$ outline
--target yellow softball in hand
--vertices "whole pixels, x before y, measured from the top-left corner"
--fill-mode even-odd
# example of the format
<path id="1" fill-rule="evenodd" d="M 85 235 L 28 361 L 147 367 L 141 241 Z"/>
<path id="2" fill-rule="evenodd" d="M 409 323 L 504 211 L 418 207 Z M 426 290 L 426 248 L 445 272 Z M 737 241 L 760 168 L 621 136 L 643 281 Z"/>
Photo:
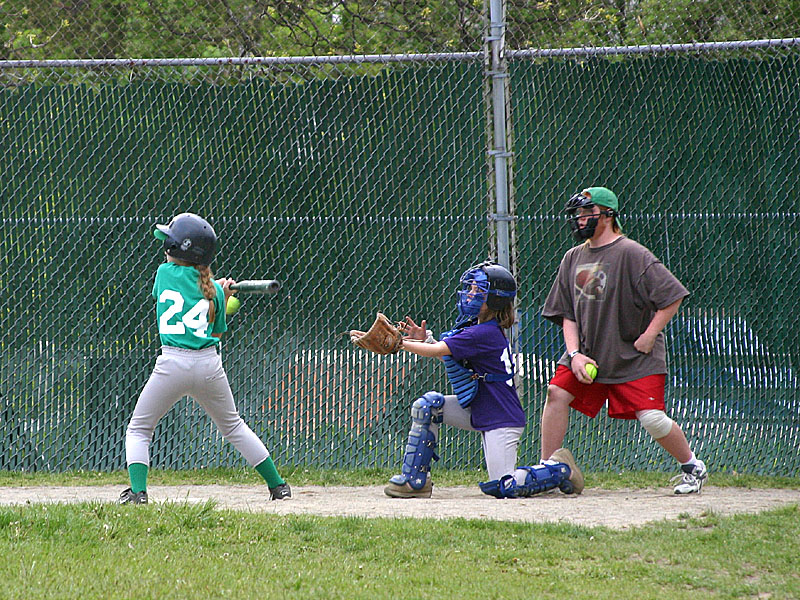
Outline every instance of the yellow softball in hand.
<path id="1" fill-rule="evenodd" d="M 597 369 L 594 364 L 589 363 L 585 365 L 585 370 L 588 376 L 593 380 L 594 380 L 597 375 Z"/>

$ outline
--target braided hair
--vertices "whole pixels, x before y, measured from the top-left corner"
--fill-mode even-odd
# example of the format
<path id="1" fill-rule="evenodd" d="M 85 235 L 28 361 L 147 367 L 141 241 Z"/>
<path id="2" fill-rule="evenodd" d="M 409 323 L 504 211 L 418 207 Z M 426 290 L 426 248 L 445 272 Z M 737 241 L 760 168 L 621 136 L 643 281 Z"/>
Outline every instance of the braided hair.
<path id="1" fill-rule="evenodd" d="M 213 280 L 213 274 L 208 265 L 200 265 L 196 264 L 193 265 L 199 274 L 199 286 L 204 297 L 209 301 L 208 320 L 209 323 L 214 323 L 216 316 L 214 300 L 216 297 L 216 291 Z"/>

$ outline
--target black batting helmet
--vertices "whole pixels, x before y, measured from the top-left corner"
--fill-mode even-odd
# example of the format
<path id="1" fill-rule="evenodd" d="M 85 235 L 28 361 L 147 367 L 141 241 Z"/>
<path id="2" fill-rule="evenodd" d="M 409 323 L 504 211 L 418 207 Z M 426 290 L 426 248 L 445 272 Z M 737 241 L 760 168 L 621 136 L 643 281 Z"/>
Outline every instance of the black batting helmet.
<path id="1" fill-rule="evenodd" d="M 216 252 L 217 242 L 217 237 L 211 225 L 204 218 L 192 213 L 182 213 L 172 218 L 168 225 L 157 225 L 154 234 L 156 238 L 164 242 L 164 249 L 169 255 L 193 264 L 210 265 Z"/>

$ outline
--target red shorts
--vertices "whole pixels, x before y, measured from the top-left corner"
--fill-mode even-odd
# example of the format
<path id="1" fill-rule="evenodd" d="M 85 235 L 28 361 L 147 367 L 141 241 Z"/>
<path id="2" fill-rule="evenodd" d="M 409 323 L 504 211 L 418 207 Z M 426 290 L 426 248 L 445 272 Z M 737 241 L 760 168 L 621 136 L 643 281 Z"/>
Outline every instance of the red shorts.
<path id="1" fill-rule="evenodd" d="M 596 416 L 608 399 L 608 417 L 623 419 L 635 419 L 636 411 L 652 409 L 664 411 L 665 407 L 664 397 L 666 376 L 664 374 L 647 376 L 636 380 L 615 384 L 607 384 L 596 382 L 585 384 L 579 382 L 570 369 L 562 365 L 558 365 L 554 376 L 549 383 L 565 390 L 575 397 L 569 406 L 592 418 Z"/>

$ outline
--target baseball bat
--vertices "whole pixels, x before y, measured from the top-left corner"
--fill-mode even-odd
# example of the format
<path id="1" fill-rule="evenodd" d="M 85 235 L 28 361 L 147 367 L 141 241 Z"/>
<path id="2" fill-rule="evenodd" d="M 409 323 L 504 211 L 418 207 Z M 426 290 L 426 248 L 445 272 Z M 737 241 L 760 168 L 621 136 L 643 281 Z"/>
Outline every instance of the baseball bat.
<path id="1" fill-rule="evenodd" d="M 273 294 L 277 293 L 281 286 L 280 282 L 276 280 L 244 280 L 238 282 L 230 288 L 235 292 L 255 294 Z"/>

